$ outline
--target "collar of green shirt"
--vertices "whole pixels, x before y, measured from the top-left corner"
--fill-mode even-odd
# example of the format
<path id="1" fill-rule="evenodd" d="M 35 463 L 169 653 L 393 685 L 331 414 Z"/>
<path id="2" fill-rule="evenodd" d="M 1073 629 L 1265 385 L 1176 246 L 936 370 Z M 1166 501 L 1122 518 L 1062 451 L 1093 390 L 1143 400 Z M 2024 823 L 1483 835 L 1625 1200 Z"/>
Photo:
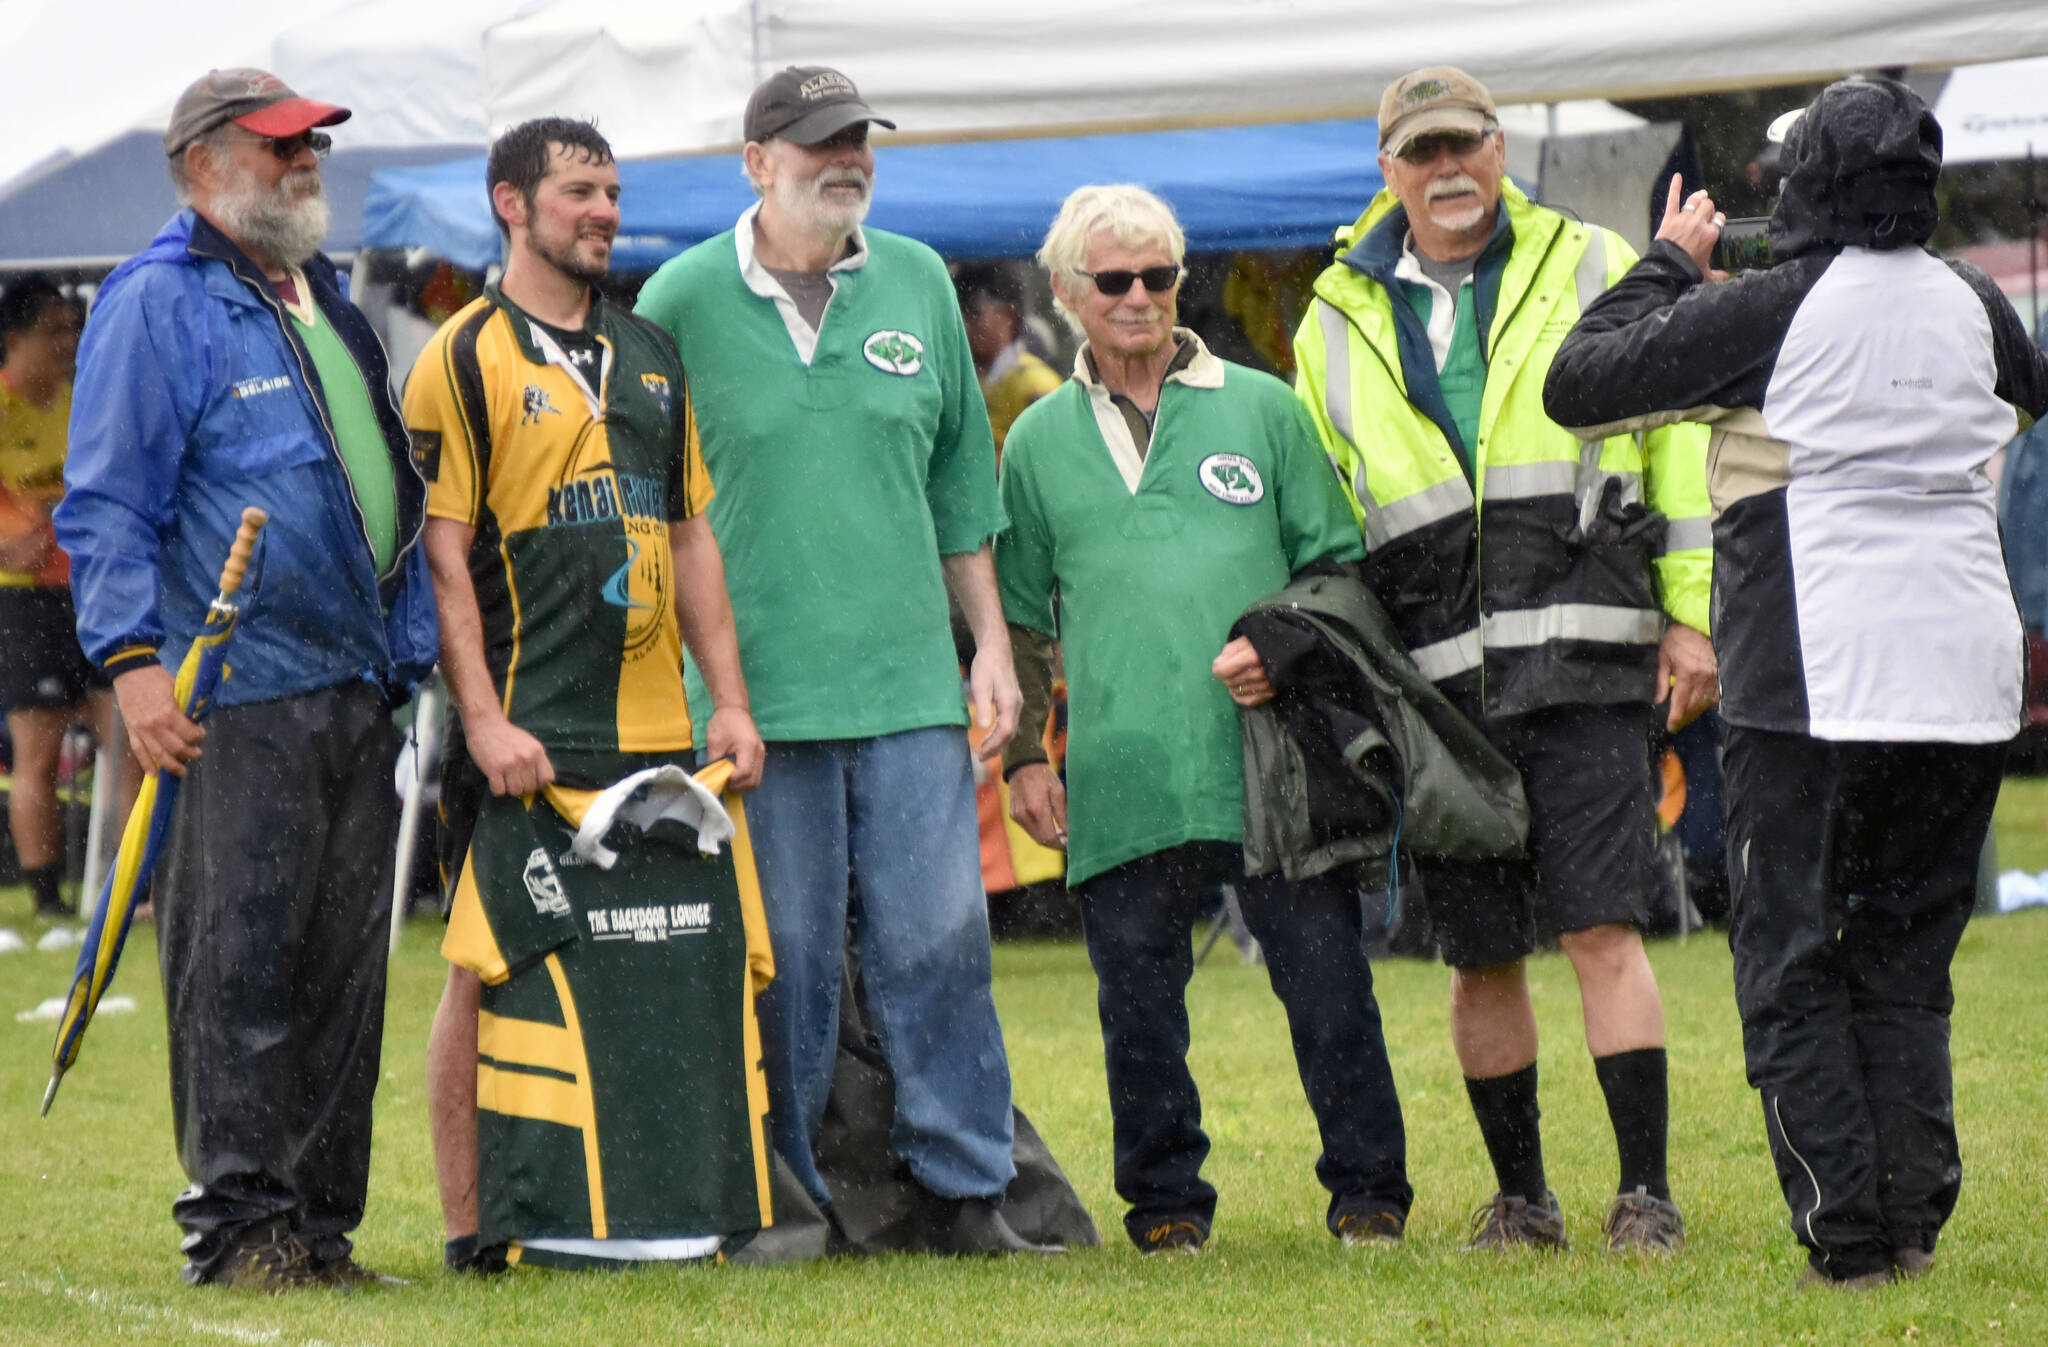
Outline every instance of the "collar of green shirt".
<path id="1" fill-rule="evenodd" d="M 783 320 L 801 361 L 808 367 L 814 357 L 822 321 L 816 330 L 803 318 L 795 302 L 755 255 L 755 221 L 762 203 L 756 202 L 743 213 L 734 228 L 734 239 L 738 266 L 742 279 L 752 293 L 774 303 Z M 847 254 L 827 268 L 827 275 L 855 270 L 865 265 L 869 256 L 864 234 L 859 226 L 854 227 Z"/>

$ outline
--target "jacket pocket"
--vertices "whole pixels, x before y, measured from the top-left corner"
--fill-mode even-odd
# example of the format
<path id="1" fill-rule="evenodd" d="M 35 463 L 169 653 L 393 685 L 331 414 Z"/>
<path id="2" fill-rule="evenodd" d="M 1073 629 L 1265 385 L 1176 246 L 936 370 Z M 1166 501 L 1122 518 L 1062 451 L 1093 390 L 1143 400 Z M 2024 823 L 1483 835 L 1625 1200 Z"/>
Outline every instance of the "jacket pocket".
<path id="1" fill-rule="evenodd" d="M 245 481 L 323 461 L 330 455 L 327 446 L 302 428 L 291 432 L 212 438 L 203 432 L 187 466 L 205 479 L 218 482 Z"/>

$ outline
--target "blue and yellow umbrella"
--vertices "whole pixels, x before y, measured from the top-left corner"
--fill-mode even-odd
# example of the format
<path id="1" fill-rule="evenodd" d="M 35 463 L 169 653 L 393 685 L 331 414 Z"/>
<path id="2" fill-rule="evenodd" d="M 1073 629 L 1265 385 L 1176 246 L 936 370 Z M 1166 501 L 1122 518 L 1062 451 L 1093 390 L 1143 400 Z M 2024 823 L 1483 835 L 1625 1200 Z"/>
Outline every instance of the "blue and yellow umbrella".
<path id="1" fill-rule="evenodd" d="M 64 1075 L 78 1058 L 84 1033 L 114 975 L 138 905 L 143 899 L 167 835 L 181 778 L 153 769 L 144 781 L 124 829 L 117 856 L 83 936 L 67 1004 L 60 1019 L 53 1054 L 53 1071 L 41 1106 L 46 1116 Z M 174 680 L 174 694 L 181 710 L 194 721 L 204 716 L 227 669 L 227 649 L 241 611 L 235 600 L 266 515 L 261 509 L 246 508 L 220 579 L 219 593 L 210 606 L 204 624 L 185 655 Z"/>

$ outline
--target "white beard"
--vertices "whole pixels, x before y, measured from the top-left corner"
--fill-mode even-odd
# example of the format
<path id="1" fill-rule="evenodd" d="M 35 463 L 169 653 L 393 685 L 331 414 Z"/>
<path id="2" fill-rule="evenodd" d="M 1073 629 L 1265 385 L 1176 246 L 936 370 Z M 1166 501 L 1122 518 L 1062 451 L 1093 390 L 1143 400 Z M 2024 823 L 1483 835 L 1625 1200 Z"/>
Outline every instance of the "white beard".
<path id="1" fill-rule="evenodd" d="M 778 211 L 800 231 L 808 235 L 824 238 L 847 235 L 864 221 L 872 199 L 872 180 L 857 168 L 826 169 L 813 179 L 802 181 L 786 173 L 778 176 L 772 188 Z M 827 197 L 825 190 L 830 184 L 858 183 L 861 191 L 858 201 L 844 202 Z"/>
<path id="2" fill-rule="evenodd" d="M 331 224 L 331 213 L 317 169 L 299 169 L 285 175 L 274 189 L 265 189 L 246 171 L 215 196 L 212 206 L 221 228 L 240 243 L 291 267 L 304 263 L 316 253 Z M 301 191 L 310 182 L 311 192 Z"/>
<path id="3" fill-rule="evenodd" d="M 1457 208 L 1441 211 L 1436 208 L 1435 201 L 1438 196 L 1468 191 L 1476 195 L 1480 191 L 1478 183 L 1468 176 L 1461 175 L 1431 183 L 1426 194 L 1425 207 L 1431 221 L 1439 228 L 1452 233 L 1462 233 L 1474 229 L 1486 218 L 1486 207 L 1476 202 L 1467 208 Z"/>

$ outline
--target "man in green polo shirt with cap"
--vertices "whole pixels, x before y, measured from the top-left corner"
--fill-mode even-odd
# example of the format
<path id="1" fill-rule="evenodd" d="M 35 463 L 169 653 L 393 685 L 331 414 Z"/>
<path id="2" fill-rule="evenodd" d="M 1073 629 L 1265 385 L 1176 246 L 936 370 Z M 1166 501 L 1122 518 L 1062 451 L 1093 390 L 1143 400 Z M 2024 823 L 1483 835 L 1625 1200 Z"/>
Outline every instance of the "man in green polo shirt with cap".
<path id="1" fill-rule="evenodd" d="M 674 335 L 691 381 L 705 461 L 718 490 L 707 514 L 723 553 L 754 718 L 768 749 L 764 774 L 748 808 L 778 976 L 760 1002 L 776 1141 L 794 1172 L 821 1204 L 833 1200 L 813 1154 L 832 1081 L 850 894 L 855 894 L 864 987 L 897 1085 L 893 1142 L 922 1191 L 917 1226 L 935 1252 L 1030 1251 L 997 1209 L 1014 1173 L 1009 1071 L 990 991 L 990 959 L 966 722 L 945 597 L 950 583 L 977 638 L 970 682 L 992 755 L 1016 728 L 1019 697 L 988 544 L 1005 524 L 996 489 L 992 436 L 952 286 L 941 260 L 920 243 L 861 226 L 873 186 L 869 123 L 886 126 L 838 70 L 794 67 L 768 78 L 745 110 L 745 171 L 762 199 L 729 230 L 669 262 L 643 289 L 638 311 Z M 705 704 L 693 668 L 691 706 Z"/>

